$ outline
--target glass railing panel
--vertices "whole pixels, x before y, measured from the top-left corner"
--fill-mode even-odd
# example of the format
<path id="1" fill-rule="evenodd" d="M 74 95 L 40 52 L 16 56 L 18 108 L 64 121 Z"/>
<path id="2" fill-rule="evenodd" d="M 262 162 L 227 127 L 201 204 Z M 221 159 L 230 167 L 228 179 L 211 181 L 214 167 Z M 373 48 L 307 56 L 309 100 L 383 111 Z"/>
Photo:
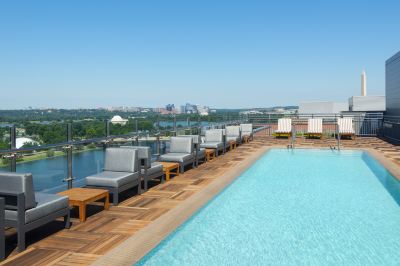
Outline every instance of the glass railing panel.
<path id="1" fill-rule="evenodd" d="M 67 189 L 67 183 L 62 181 L 67 177 L 67 165 L 68 167 L 66 152 L 61 148 L 56 149 L 38 150 L 30 152 L 18 153 L 16 171 L 19 173 L 32 173 L 35 191 L 54 193 Z"/>
<path id="2" fill-rule="evenodd" d="M 10 149 L 10 143 L 11 145 L 10 136 L 10 128 L 12 125 L 4 123 L 3 123 L 1 124 L 0 125 L 0 150 L 6 150 Z M 10 161 L 7 154 L 2 154 L 4 155 L 0 155 L 0 172 L 4 172 L 9 171 L 10 167 Z"/>
<path id="3" fill-rule="evenodd" d="M 93 143 L 85 145 L 75 146 L 73 150 L 72 163 L 72 174 L 74 178 L 73 185 L 75 187 L 81 187 L 85 185 L 85 177 L 98 173 L 102 171 L 104 167 L 104 147 L 102 143 Z"/>

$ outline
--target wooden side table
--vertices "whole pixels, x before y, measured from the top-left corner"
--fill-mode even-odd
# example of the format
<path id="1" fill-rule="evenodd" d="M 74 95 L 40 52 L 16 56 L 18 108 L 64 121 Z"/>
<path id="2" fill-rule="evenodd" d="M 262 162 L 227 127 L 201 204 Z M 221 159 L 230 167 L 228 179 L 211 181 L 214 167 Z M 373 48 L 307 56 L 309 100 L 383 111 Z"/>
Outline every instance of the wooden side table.
<path id="1" fill-rule="evenodd" d="M 206 156 L 206 160 L 209 161 L 215 158 L 215 150 L 213 149 L 206 149 L 205 152 Z"/>
<path id="2" fill-rule="evenodd" d="M 163 165 L 163 173 L 164 171 L 166 181 L 169 181 L 170 179 L 170 175 L 173 174 L 179 177 L 180 167 L 179 163 L 171 162 L 157 162 Z"/>
<path id="3" fill-rule="evenodd" d="M 231 150 L 236 149 L 237 145 L 236 141 L 235 140 L 231 140 L 229 141 L 230 149 Z"/>
<path id="4" fill-rule="evenodd" d="M 83 188 L 74 188 L 58 193 L 59 195 L 68 196 L 69 198 L 69 206 L 75 206 L 79 208 L 79 218 L 81 222 L 86 221 L 86 205 L 87 205 L 101 199 L 104 199 L 104 209 L 107 210 L 109 209 L 109 194 L 108 190 L 101 189 Z"/>

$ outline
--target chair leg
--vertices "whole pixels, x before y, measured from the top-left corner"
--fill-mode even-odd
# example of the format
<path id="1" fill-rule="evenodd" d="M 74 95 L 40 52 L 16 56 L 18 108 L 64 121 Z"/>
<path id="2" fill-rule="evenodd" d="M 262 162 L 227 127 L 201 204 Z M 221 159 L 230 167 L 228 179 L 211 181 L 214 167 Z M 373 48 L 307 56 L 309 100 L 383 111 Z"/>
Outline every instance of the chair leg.
<path id="1" fill-rule="evenodd" d="M 18 231 L 18 251 L 20 252 L 24 251 L 26 247 L 25 242 L 25 231 L 20 229 Z"/>
<path id="2" fill-rule="evenodd" d="M 118 193 L 119 192 L 115 191 L 113 193 L 113 205 L 116 206 L 118 205 Z"/>
<path id="3" fill-rule="evenodd" d="M 70 211 L 69 209 L 67 215 L 64 216 L 64 220 L 65 228 L 68 229 L 69 229 L 71 225 L 70 220 Z"/>
<path id="4" fill-rule="evenodd" d="M 146 178 L 144 178 L 144 191 L 147 191 L 148 189 L 148 179 Z"/>
<path id="5" fill-rule="evenodd" d="M 179 169 L 180 167 L 180 173 L 184 173 L 184 163 L 181 163 Z"/>
<path id="6" fill-rule="evenodd" d="M 137 190 L 139 196 L 141 193 L 141 182 L 139 182 L 138 187 L 138 192 Z"/>
<path id="7" fill-rule="evenodd" d="M 161 183 L 164 183 L 165 181 L 165 177 L 164 173 L 161 177 Z"/>

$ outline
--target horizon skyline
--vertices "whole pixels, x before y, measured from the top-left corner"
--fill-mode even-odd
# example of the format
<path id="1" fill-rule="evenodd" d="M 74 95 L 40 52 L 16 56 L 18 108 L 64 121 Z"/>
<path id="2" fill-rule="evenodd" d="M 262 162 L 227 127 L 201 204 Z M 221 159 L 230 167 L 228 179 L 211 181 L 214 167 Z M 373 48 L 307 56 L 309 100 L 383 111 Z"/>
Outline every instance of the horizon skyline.
<path id="1" fill-rule="evenodd" d="M 360 95 L 360 74 L 364 69 L 368 76 L 368 95 L 385 95 L 385 61 L 399 51 L 400 36 L 396 32 L 400 19 L 396 14 L 400 3 L 392 0 L 376 3 L 365 3 L 359 0 L 349 3 L 343 0 L 332 3 L 321 3 L 315 0 L 299 2 L 271 3 L 255 0 L 244 3 L 237 1 L 196 1 L 190 2 L 175 0 L 169 2 L 135 3 L 124 1 L 113 3 L 106 1 L 17 1 L 0 4 L 0 23 L 8 26 L 0 28 L 0 90 L 2 94 L 1 109 L 19 109 L 42 106 L 65 109 L 96 108 L 108 106 L 163 106 L 167 103 L 202 102 L 217 109 L 244 109 L 298 105 L 302 102 L 315 101 L 346 102 L 350 97 Z M 369 15 L 367 20 L 363 14 Z"/>

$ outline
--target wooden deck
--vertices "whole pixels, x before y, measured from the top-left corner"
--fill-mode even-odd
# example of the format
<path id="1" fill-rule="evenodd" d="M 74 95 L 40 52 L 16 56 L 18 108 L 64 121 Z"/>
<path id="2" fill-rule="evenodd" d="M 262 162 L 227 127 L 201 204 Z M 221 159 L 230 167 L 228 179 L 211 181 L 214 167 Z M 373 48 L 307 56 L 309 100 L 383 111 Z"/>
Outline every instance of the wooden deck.
<path id="1" fill-rule="evenodd" d="M 7 238 L 6 240 L 8 259 L 1 265 L 89 265 L 95 261 L 107 252 L 116 247 L 140 230 L 190 197 L 207 186 L 229 169 L 233 169 L 247 157 L 268 146 L 286 147 L 290 141 L 266 136 L 264 131 L 256 134 L 255 141 L 240 146 L 236 149 L 211 161 L 201 165 L 197 168 L 188 171 L 162 184 L 154 183 L 151 189 L 139 196 L 130 191 L 122 196 L 123 201 L 116 207 L 112 206 L 109 211 L 103 211 L 102 204 L 88 208 L 89 216 L 86 222 L 80 223 L 76 212 L 73 213 L 72 227 L 68 230 L 62 228 L 62 221 L 56 221 L 27 234 L 27 250 L 19 254 L 15 251 L 16 243 L 16 236 L 13 228 L 6 231 Z M 369 148 L 375 150 L 400 166 L 400 147 L 392 145 L 382 140 L 375 138 L 358 138 L 354 140 L 343 140 L 341 145 L 345 148 Z M 310 140 L 298 139 L 295 147 L 327 147 L 335 145 L 336 140 Z"/>

